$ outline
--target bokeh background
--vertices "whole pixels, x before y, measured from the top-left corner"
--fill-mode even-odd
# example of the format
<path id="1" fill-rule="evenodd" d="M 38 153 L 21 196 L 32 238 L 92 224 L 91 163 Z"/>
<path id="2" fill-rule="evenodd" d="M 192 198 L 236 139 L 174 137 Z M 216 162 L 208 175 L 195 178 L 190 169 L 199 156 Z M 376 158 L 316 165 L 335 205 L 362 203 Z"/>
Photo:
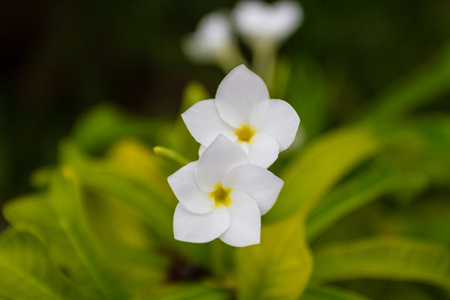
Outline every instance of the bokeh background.
<path id="1" fill-rule="evenodd" d="M 236 1 L 176 0 L 93 1 L 43 0 L 39 1 L 1 1 L 0 10 L 0 204 L 11 197 L 30 191 L 29 174 L 36 168 L 57 162 L 57 142 L 69 133 L 77 119 L 97 104 L 105 102 L 115 105 L 128 112 L 143 116 L 173 117 L 177 115 L 183 89 L 188 80 L 199 79 L 213 94 L 224 74 L 216 67 L 195 65 L 187 60 L 181 50 L 180 41 L 185 34 L 194 30 L 199 18 L 218 8 L 232 9 Z M 330 128 L 354 119 L 371 104 L 372 97 L 428 59 L 450 42 L 450 1 L 446 0 L 363 0 L 302 0 L 301 4 L 305 12 L 305 23 L 281 49 L 281 54 L 294 60 L 298 57 L 312 59 L 326 74 L 339 79 L 339 92 L 330 104 L 326 127 Z M 441 100 L 421 110 L 449 111 L 449 104 L 443 96 Z"/>

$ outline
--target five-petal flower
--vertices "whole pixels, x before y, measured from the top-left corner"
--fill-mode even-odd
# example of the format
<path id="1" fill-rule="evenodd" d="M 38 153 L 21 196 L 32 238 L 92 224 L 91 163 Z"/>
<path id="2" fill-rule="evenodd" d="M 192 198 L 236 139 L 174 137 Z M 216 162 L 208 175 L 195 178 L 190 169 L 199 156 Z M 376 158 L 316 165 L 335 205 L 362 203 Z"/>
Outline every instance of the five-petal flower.
<path id="1" fill-rule="evenodd" d="M 198 161 L 189 163 L 168 178 L 169 183 L 179 201 L 175 211 L 174 220 L 174 235 L 177 240 L 198 243 L 208 242 L 218 238 L 230 245 L 240 247 L 260 243 L 261 215 L 265 214 L 274 204 L 283 185 L 283 181 L 264 168 L 250 164 L 249 158 L 242 149 L 223 135 L 219 135 L 204 152 Z"/>
<path id="2" fill-rule="evenodd" d="M 223 79 L 218 88 L 215 99 L 205 100 L 198 102 L 182 114 L 182 118 L 193 137 L 201 144 L 200 153 L 221 133 L 241 146 L 249 157 L 250 163 L 267 168 L 277 159 L 279 152 L 288 148 L 294 140 L 300 121 L 299 117 L 291 105 L 282 100 L 270 99 L 268 90 L 262 79 L 242 64 L 234 69 Z"/>

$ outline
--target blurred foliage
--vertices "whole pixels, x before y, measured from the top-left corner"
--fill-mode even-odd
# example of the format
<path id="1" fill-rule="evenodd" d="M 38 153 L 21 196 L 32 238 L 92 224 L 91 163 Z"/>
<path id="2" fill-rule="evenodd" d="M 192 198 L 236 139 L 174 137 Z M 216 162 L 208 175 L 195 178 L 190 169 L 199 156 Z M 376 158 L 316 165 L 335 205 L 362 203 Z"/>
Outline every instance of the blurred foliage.
<path id="1" fill-rule="evenodd" d="M 217 241 L 202 245 L 174 241 L 172 226 L 173 211 L 177 202 L 165 178 L 179 168 L 180 158 L 171 156 L 175 152 L 191 161 L 197 158 L 198 145 L 189 135 L 180 118 L 174 119 L 178 99 L 182 99 L 181 112 L 198 100 L 207 99 L 222 75 L 216 69 L 190 67 L 182 61 L 179 45 L 180 36 L 204 14 L 212 9 L 210 1 L 142 1 L 109 3 L 80 1 L 75 3 L 43 1 L 39 6 L 12 4 L 8 8 L 25 17 L 1 32 L 10 48 L 2 49 L 0 128 L 1 197 L 17 196 L 3 205 L 3 214 L 10 225 L 0 234 L 0 299 L 413 299 L 448 299 L 450 295 L 450 119 L 448 108 L 450 93 L 449 3 L 445 1 L 304 1 L 307 21 L 284 50 L 275 71 L 274 93 L 292 104 L 302 118 L 302 135 L 271 169 L 286 182 L 274 209 L 264 216 L 261 245 L 236 249 Z M 31 174 L 31 188 L 24 183 L 30 169 L 45 165 Z M 27 40 L 26 29 L 34 27 L 35 39 Z M 99 101 L 98 105 L 75 121 L 78 114 Z M 231 7 L 234 2 L 222 1 L 216 4 Z M 187 80 L 198 76 L 204 84 Z M 34 15 L 25 9 L 36 8 Z"/>
<path id="2" fill-rule="evenodd" d="M 191 67 L 182 55 L 180 41 L 185 34 L 194 30 L 198 19 L 217 8 L 231 9 L 236 0 L 197 0 L 193 3 L 181 0 L 91 1 L 86 0 L 72 1 L 43 0 L 38 2 L 28 1 L 10 1 L 2 3 L 0 11 L 0 123 L 1 153 L 5 153 L 7 164 L 2 164 L 7 175 L 5 180 L 0 181 L 0 201 L 30 190 L 27 179 L 30 172 L 38 167 L 56 162 L 56 145 L 58 140 L 68 135 L 73 124 L 79 115 L 98 103 L 109 102 L 141 115 L 162 116 L 175 116 L 184 85 L 192 78 L 200 79 L 212 93 L 223 75 L 213 67 Z M 303 0 L 305 23 L 282 50 L 296 65 L 292 79 L 300 85 L 308 85 L 311 90 L 301 89 L 315 101 L 305 101 L 296 108 L 322 111 L 313 125 L 307 116 L 302 116 L 303 123 L 309 125 L 308 134 L 313 135 L 349 120 L 375 102 L 373 96 L 437 52 L 450 38 L 449 2 L 445 0 L 427 1 L 423 0 L 395 1 Z M 291 89 L 284 99 L 293 99 L 302 96 Z M 279 70 L 275 79 L 280 83 L 286 82 Z M 445 101 L 440 101 L 436 108 L 449 108 Z M 282 98 L 283 94 L 274 88 L 274 96 Z M 310 63 L 296 63 L 302 57 Z"/>

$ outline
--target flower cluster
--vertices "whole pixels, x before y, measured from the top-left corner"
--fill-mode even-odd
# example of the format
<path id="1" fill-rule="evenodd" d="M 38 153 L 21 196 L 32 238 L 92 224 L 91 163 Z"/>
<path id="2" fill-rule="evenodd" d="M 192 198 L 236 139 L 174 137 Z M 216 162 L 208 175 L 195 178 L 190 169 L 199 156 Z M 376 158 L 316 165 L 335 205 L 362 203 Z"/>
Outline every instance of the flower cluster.
<path id="1" fill-rule="evenodd" d="M 259 243 L 260 239 L 261 217 L 274 205 L 284 182 L 266 169 L 277 159 L 279 152 L 289 147 L 295 137 L 300 121 L 296 112 L 286 101 L 270 99 L 267 88 L 261 78 L 249 70 L 242 64 L 231 71 L 220 84 L 215 98 L 198 102 L 181 115 L 192 136 L 200 143 L 199 160 L 186 165 L 169 177 L 168 181 L 179 202 L 174 214 L 174 233 L 177 240 L 198 243 L 208 242 L 218 238 L 230 245 L 240 247 Z"/>

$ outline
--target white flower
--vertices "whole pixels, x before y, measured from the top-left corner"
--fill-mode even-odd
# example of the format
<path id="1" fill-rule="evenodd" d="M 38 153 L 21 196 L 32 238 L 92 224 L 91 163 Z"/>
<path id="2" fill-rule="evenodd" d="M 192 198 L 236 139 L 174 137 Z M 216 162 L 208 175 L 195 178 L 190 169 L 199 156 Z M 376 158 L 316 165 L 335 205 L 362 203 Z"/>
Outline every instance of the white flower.
<path id="1" fill-rule="evenodd" d="M 303 11 L 298 3 L 291 1 L 283 1 L 277 2 L 271 5 L 261 1 L 239 1 L 233 12 L 237 29 L 242 36 L 252 43 L 267 42 L 278 43 L 285 39 L 297 29 L 303 20 Z"/>
<path id="2" fill-rule="evenodd" d="M 210 145 L 217 136 L 222 134 L 241 146 L 248 155 L 252 164 L 268 168 L 277 158 L 279 152 L 287 149 L 294 140 L 300 120 L 294 109 L 286 101 L 270 99 L 268 90 L 262 79 L 242 65 L 234 69 L 223 79 L 218 88 L 215 99 L 206 100 L 198 102 L 181 115 L 192 136 L 202 145 L 200 152 Z"/>
<path id="3" fill-rule="evenodd" d="M 228 17 L 224 13 L 218 12 L 214 12 L 204 17 L 199 23 L 195 32 L 187 36 L 183 42 L 183 49 L 188 56 L 198 61 L 214 61 L 224 56 L 228 55 L 228 53 L 233 46 L 234 42 L 231 25 Z"/>
<path id="4" fill-rule="evenodd" d="M 260 243 L 261 215 L 265 214 L 274 204 L 283 185 L 283 181 L 267 170 L 261 167 L 251 165 L 248 157 L 243 150 L 221 134 L 204 152 L 199 160 L 188 164 L 167 178 L 169 183 L 179 201 L 174 214 L 174 235 L 177 240 L 196 243 L 205 243 L 218 238 L 230 245 L 240 247 Z"/>

